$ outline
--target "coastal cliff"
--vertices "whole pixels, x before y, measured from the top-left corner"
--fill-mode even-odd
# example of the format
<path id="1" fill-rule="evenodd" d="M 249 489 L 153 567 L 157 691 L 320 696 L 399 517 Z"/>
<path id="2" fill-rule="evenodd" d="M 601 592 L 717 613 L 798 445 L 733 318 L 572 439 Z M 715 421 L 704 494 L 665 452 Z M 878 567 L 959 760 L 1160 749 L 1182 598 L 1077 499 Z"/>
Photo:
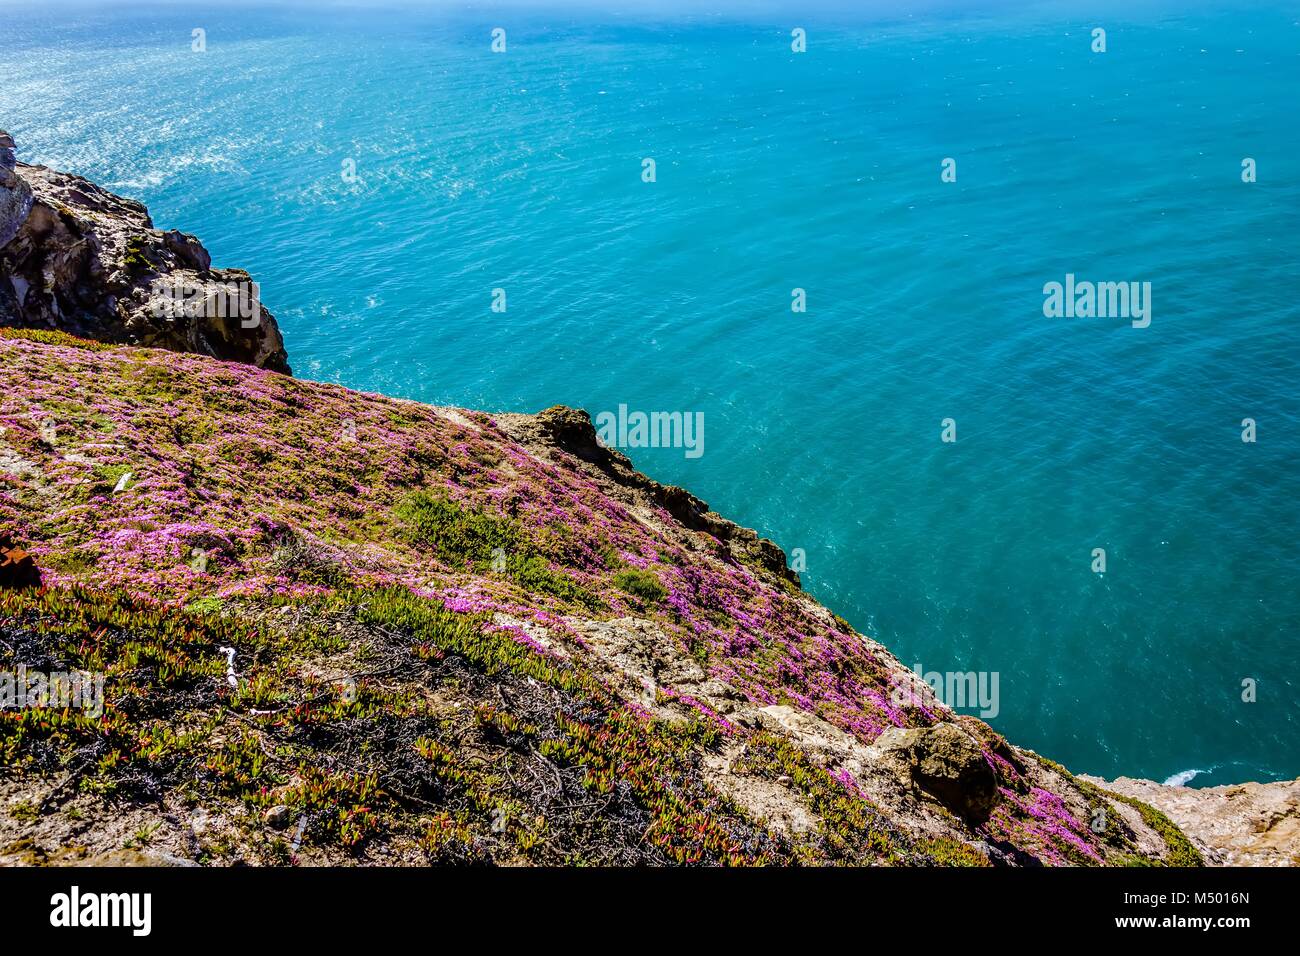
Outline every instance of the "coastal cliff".
<path id="1" fill-rule="evenodd" d="M 1201 788 L 1168 785 L 1149 780 L 1122 777 L 1110 782 L 1092 777 L 1082 777 L 1114 792 L 1145 802 L 1162 811 L 1196 842 L 1211 865 L 1236 866 L 1300 866 L 1300 779 L 1270 783 L 1247 783 Z"/>
<path id="2" fill-rule="evenodd" d="M 99 709 L 35 707 L 0 709 L 0 862 L 46 864 L 135 860 L 145 863 L 275 863 L 1163 865 L 1240 862 L 1222 850 L 1234 833 L 1197 829 L 1200 817 L 1155 791 L 1082 779 L 941 703 L 892 653 L 805 594 L 777 545 L 711 511 L 698 497 L 640 475 L 623 455 L 600 444 L 587 413 L 559 406 L 531 416 L 439 408 L 292 378 L 269 312 L 248 340 L 196 320 L 175 329 L 152 324 L 149 303 L 171 280 L 223 282 L 194 238 L 154 231 L 144 208 L 63 174 L 17 165 L 0 200 L 0 295 L 11 289 L 0 339 L 0 672 L 101 674 Z M 133 278 L 100 281 L 128 245 L 145 261 Z M 34 298 L 37 260 L 70 264 Z"/>
<path id="3" fill-rule="evenodd" d="M 192 352 L 286 373 L 290 371 L 282 337 L 273 315 L 262 305 L 253 279 L 241 269 L 213 269 L 210 255 L 196 237 L 174 230 L 156 230 L 144 206 L 108 192 L 80 177 L 16 161 L 14 140 L 0 130 L 0 327 L 57 330 L 100 341 Z"/>

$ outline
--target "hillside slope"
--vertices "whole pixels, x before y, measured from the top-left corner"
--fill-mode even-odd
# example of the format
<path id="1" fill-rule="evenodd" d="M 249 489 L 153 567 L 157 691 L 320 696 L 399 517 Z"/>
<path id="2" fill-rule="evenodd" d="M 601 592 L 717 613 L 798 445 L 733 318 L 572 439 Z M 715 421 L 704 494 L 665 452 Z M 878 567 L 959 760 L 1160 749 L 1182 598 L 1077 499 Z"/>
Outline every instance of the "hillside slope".
<path id="1" fill-rule="evenodd" d="M 1203 848 L 1206 860 L 1212 864 L 1231 866 L 1300 866 L 1300 780 L 1265 783 L 1247 783 L 1200 788 L 1162 784 L 1149 780 L 1122 777 L 1112 782 L 1086 776 L 1089 781 L 1120 794 L 1146 802 L 1165 813 Z"/>
<path id="2" fill-rule="evenodd" d="M 0 707 L 0 863 L 735 863 L 1011 865 L 1281 862 L 1294 855 L 1294 793 L 1250 792 L 1281 838 L 1257 840 L 1258 814 L 1199 812 L 1194 792 L 1120 780 L 1115 793 L 1005 741 L 980 721 L 953 713 L 887 651 L 804 594 L 778 546 L 712 512 L 690 493 L 643 477 L 622 454 L 600 445 L 586 413 L 562 407 L 524 416 L 432 407 L 290 378 L 278 330 L 264 307 L 251 332 L 221 316 L 155 314 L 176 286 L 202 291 L 247 275 L 213 270 L 197 238 L 154 230 L 145 208 L 66 174 L 15 163 L 10 139 L 0 133 L 0 327 L 0 377 L 0 698 L 16 693 L 16 675 L 80 671 L 105 677 L 103 708 Z M 1157 803 L 1190 828 L 1192 840 L 1142 799 Z"/>
<path id="3" fill-rule="evenodd" d="M 105 672 L 107 707 L 98 720 L 73 711 L 3 711 L 0 722 L 9 850 L 40 861 L 69 841 L 103 853 L 135 838 L 180 859 L 230 860 L 635 862 L 1068 863 L 1195 862 L 1198 854 L 1173 825 L 1145 806 L 1109 796 L 938 703 L 894 657 L 801 592 L 773 544 L 707 513 L 701 502 L 637 475 L 619 454 L 599 447 L 586 414 L 566 409 L 498 418 L 367 395 L 197 356 L 12 333 L 0 342 L 0 520 L 9 538 L 30 554 L 47 590 L 0 590 L 0 667 Z"/>

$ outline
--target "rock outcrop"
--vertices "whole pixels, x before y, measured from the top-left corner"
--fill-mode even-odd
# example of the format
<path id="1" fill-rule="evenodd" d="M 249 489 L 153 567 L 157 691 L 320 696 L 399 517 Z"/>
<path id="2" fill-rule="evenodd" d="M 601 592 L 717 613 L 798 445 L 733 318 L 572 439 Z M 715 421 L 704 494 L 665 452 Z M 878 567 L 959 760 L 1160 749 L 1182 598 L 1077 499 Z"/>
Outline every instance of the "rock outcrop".
<path id="1" fill-rule="evenodd" d="M 1300 779 L 1271 783 L 1248 783 L 1201 788 L 1164 785 L 1150 780 L 1122 777 L 1109 782 L 1097 778 L 1083 777 L 1113 792 L 1140 800 L 1161 810 L 1199 846 L 1211 863 L 1229 866 L 1300 866 Z"/>
<path id="2" fill-rule="evenodd" d="M 514 437 L 535 446 L 548 444 L 593 465 L 620 485 L 646 494 L 681 524 L 693 530 L 705 532 L 720 542 L 736 560 L 752 562 L 796 586 L 800 583 L 799 574 L 790 568 L 784 551 L 774 542 L 713 512 L 706 503 L 685 489 L 660 483 L 637 471 L 630 460 L 618 450 L 601 444 L 588 411 L 553 405 L 535 416 L 501 415 L 497 420 Z"/>
<path id="3" fill-rule="evenodd" d="M 274 316 L 261 304 L 256 284 L 242 269 L 212 269 L 211 257 L 197 238 L 180 232 L 156 230 L 144 205 L 115 195 L 78 176 L 16 162 L 12 137 L 0 130 L 0 327 L 54 330 L 97 341 L 191 352 L 286 373 L 290 372 L 283 340 Z"/>
<path id="4" fill-rule="evenodd" d="M 977 825 L 987 821 L 999 798 L 997 776 L 978 743 L 971 735 L 952 723 L 942 722 L 926 728 L 892 728 L 879 736 L 874 745 L 884 758 L 897 761 L 904 777 L 962 818 Z"/>
<path id="5" fill-rule="evenodd" d="M 15 143 L 7 132 L 0 131 L 0 249 L 14 237 L 29 215 L 33 200 L 32 189 L 16 172 Z"/>

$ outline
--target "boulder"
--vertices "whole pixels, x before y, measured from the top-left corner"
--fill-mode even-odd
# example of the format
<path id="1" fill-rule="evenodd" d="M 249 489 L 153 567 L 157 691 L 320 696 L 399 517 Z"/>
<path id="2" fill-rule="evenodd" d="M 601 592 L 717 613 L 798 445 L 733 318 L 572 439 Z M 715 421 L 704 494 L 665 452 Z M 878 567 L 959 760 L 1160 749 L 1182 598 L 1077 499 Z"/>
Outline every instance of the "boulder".
<path id="1" fill-rule="evenodd" d="M 0 589 L 16 589 L 41 586 L 40 572 L 30 554 L 25 551 L 6 536 L 0 535 Z"/>
<path id="2" fill-rule="evenodd" d="M 977 741 L 957 725 L 950 723 L 939 723 L 926 728 L 892 728 L 881 734 L 874 744 L 874 750 L 885 764 L 893 767 L 904 782 L 925 792 L 951 811 L 974 826 L 986 821 L 999 799 L 997 777 Z"/>
<path id="3" fill-rule="evenodd" d="M 263 816 L 263 821 L 269 826 L 275 829 L 280 830 L 287 828 L 292 820 L 292 814 L 289 807 L 283 804 L 279 804 L 272 807 L 265 812 Z"/>
<path id="4" fill-rule="evenodd" d="M 166 248 L 173 252 L 184 266 L 195 271 L 206 273 L 211 269 L 211 256 L 195 236 L 183 233 L 178 230 L 170 230 L 163 233 L 163 240 Z"/>

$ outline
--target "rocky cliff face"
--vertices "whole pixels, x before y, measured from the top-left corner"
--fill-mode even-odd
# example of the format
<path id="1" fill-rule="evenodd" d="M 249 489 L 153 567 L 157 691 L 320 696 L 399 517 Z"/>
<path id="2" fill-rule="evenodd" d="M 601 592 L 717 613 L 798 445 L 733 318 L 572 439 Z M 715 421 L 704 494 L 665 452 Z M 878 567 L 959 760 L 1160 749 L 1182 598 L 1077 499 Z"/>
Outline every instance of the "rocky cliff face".
<path id="1" fill-rule="evenodd" d="M 1198 789 L 1163 785 L 1153 781 L 1123 777 L 1111 782 L 1089 777 L 1085 778 L 1115 792 L 1143 801 L 1161 810 L 1201 847 L 1208 862 L 1215 865 L 1236 866 L 1300 866 L 1300 779 L 1273 783 L 1247 783 Z"/>
<path id="2" fill-rule="evenodd" d="M 756 864 L 1059 865 L 1200 864 L 1203 851 L 1146 797 L 1080 778 L 945 706 L 889 652 L 803 593 L 777 545 L 713 513 L 696 497 L 638 474 L 624 456 L 599 444 L 587 413 L 560 407 L 534 415 L 499 415 L 422 405 L 294 379 L 250 365 L 122 345 L 115 326 L 97 342 L 53 331 L 0 330 L 0 673 L 84 673 L 104 678 L 97 710 L 29 703 L 0 711 L 0 862 L 55 863 L 104 858 L 147 831 L 151 862 Z M 155 238 L 145 290 L 174 276 L 211 276 L 196 240 Z M 103 251 L 102 232 L 37 230 L 46 260 L 79 259 L 81 242 Z M 147 234 L 145 214 L 84 184 L 82 203 Z M 38 206 L 50 194 L 45 175 L 18 167 Z M 12 242 L 34 242 L 29 211 Z"/>
<path id="3" fill-rule="evenodd" d="M 32 189 L 16 172 L 15 144 L 7 132 L 0 130 L 0 248 L 4 247 L 14 237 L 25 222 L 30 212 L 33 201 Z"/>
<path id="4" fill-rule="evenodd" d="M 12 137 L 0 130 L 0 326 L 63 331 L 101 341 L 193 352 L 286 373 L 290 371 L 282 337 L 272 314 L 262 305 L 253 279 L 241 270 L 212 268 L 210 255 L 195 237 L 176 231 L 157 231 L 143 205 L 112 194 L 77 176 L 16 162 Z"/>

